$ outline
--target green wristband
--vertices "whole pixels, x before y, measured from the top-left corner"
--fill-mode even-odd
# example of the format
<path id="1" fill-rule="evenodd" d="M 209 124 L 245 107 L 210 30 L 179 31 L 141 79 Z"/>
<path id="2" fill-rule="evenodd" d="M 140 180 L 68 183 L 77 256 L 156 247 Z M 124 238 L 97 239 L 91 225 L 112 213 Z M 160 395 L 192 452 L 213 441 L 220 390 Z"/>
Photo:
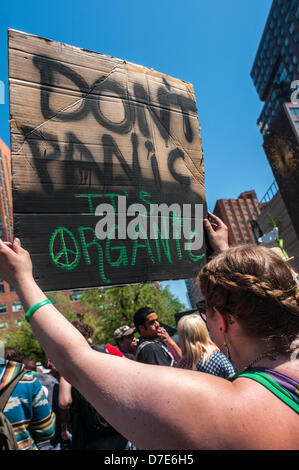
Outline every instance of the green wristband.
<path id="1" fill-rule="evenodd" d="M 50 299 L 46 299 L 42 301 L 37 303 L 30 308 L 25 315 L 25 318 L 28 323 L 30 323 L 30 319 L 37 309 L 38 309 L 43 306 L 47 304 L 52 304 L 51 300 Z"/>

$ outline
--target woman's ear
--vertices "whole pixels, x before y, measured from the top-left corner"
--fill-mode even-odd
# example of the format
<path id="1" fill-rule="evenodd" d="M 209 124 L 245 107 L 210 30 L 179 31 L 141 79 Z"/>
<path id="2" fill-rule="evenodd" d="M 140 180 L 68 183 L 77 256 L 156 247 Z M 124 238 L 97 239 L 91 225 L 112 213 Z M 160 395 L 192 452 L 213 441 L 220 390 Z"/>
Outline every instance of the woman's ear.
<path id="1" fill-rule="evenodd" d="M 228 325 L 231 324 L 230 315 L 226 312 L 222 310 L 220 310 L 216 307 L 213 307 L 213 310 L 214 314 L 216 317 L 219 327 L 220 330 L 224 332 L 222 333 L 226 333 L 228 328 Z"/>

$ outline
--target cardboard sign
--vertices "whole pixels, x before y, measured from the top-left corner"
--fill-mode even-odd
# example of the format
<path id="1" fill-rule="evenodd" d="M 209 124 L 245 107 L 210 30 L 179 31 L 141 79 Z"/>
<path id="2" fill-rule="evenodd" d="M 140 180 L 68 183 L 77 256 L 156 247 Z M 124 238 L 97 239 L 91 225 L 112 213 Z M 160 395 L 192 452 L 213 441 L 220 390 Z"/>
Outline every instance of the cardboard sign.
<path id="1" fill-rule="evenodd" d="M 12 168 L 15 235 L 20 237 L 24 246 L 31 254 L 35 270 L 35 278 L 43 290 L 53 290 L 116 285 L 142 281 L 176 279 L 195 276 L 205 261 L 205 243 L 198 250 L 191 247 L 194 230 L 185 230 L 185 237 L 173 236 L 188 222 L 199 222 L 206 214 L 204 188 L 204 169 L 198 117 L 192 85 L 146 68 L 119 59 L 9 29 L 9 77 Z M 182 217 L 173 209 L 167 221 L 163 211 L 158 212 L 156 238 L 151 237 L 147 232 L 135 239 L 130 238 L 121 223 L 135 227 L 140 236 L 140 226 L 136 222 L 136 216 L 147 218 L 153 211 L 153 206 L 163 204 L 170 210 L 173 203 L 183 211 L 183 205 L 189 205 L 193 209 Z M 109 206 L 115 209 L 114 230 L 123 232 L 113 238 L 110 226 L 105 239 L 98 237 L 97 226 L 104 230 L 103 217 L 109 213 Z M 170 226 L 163 239 L 161 227 L 168 221 Z M 195 213 L 193 208 L 201 205 L 204 211 Z M 140 203 L 145 209 L 145 213 L 137 210 Z M 100 204 L 102 212 L 96 210 Z"/>

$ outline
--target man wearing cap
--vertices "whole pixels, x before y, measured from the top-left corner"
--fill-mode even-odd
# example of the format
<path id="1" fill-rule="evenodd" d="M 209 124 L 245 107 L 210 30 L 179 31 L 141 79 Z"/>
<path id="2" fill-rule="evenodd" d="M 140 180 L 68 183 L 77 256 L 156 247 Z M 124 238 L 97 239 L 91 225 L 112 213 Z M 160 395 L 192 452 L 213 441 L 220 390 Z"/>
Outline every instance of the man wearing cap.
<path id="1" fill-rule="evenodd" d="M 114 339 L 118 348 L 124 356 L 130 359 L 135 360 L 135 354 L 137 343 L 136 339 L 134 335 L 136 328 L 132 328 L 127 325 L 123 325 L 116 329 L 114 333 Z"/>

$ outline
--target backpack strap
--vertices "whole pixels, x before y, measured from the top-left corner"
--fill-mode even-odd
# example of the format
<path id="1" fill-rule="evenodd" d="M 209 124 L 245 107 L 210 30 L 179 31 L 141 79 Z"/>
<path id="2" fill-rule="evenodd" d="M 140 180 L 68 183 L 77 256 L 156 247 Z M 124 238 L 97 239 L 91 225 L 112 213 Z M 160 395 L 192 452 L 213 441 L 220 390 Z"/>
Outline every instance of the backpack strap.
<path id="1" fill-rule="evenodd" d="M 152 344 L 154 343 L 159 345 L 166 355 L 170 357 L 171 361 L 171 362 L 170 366 L 172 367 L 174 365 L 175 361 L 173 357 L 166 346 L 160 341 L 157 341 L 154 340 L 150 341 L 144 341 L 139 345 L 135 354 L 135 359 L 136 361 L 143 348 L 150 344 Z"/>
<path id="2" fill-rule="evenodd" d="M 146 345 L 151 344 L 152 344 L 152 341 L 143 341 L 139 346 L 138 344 L 137 350 L 135 354 L 135 359 L 137 360 L 138 357 L 141 352 Z"/>
<path id="3" fill-rule="evenodd" d="M 12 382 L 11 382 L 1 391 L 0 396 L 0 412 L 4 412 L 3 411 L 13 391 L 18 383 L 23 377 L 26 372 L 29 372 L 26 370 L 22 370 L 13 380 Z"/>

